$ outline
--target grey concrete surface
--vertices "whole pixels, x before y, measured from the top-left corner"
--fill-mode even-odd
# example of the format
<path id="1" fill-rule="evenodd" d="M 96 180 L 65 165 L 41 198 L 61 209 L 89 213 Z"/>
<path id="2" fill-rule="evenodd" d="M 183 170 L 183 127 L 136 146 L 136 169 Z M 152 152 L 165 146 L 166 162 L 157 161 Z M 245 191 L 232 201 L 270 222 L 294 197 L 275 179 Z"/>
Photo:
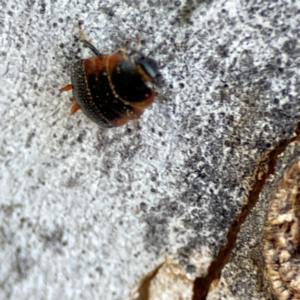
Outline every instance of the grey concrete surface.
<path id="1" fill-rule="evenodd" d="M 224 1 L 127 1 L 51 0 L 14 2 L 0 0 L 0 269 L 0 299 L 129 299 L 132 291 L 142 278 L 169 258 L 181 267 L 189 278 L 189 290 L 195 277 L 206 275 L 210 262 L 215 259 L 221 246 L 227 243 L 226 236 L 231 224 L 249 195 L 258 161 L 265 152 L 274 149 L 283 140 L 292 137 L 300 117 L 299 69 L 300 63 L 300 1 Z M 103 130 L 79 112 L 70 117 L 70 93 L 59 94 L 59 89 L 70 82 L 70 66 L 77 58 L 90 56 L 89 51 L 80 45 L 77 24 L 78 20 L 84 20 L 84 30 L 89 39 L 104 53 L 111 53 L 131 38 L 133 44 L 141 38 L 141 51 L 150 55 L 161 64 L 164 83 L 155 89 L 169 100 L 159 98 L 142 116 L 139 130 L 131 123 L 122 127 Z M 184 297 L 178 294 L 159 299 L 187 299 L 192 296 L 189 291 Z"/>

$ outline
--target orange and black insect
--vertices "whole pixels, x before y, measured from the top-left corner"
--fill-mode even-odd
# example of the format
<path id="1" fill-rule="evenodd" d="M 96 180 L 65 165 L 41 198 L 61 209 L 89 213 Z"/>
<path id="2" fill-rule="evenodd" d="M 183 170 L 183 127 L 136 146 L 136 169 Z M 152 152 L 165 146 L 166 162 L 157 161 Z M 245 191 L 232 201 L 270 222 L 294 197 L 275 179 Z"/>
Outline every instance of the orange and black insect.
<path id="1" fill-rule="evenodd" d="M 101 54 L 85 37 L 81 27 L 84 22 L 80 21 L 79 26 L 80 34 L 82 43 L 96 55 L 86 59 L 82 59 L 74 63 L 71 68 L 71 84 L 65 86 L 59 91 L 67 91 L 72 89 L 75 103 L 72 108 L 71 115 L 79 109 L 93 121 L 102 127 L 109 128 L 124 125 L 130 120 L 138 119 L 142 114 L 145 108 L 151 105 L 157 93 L 146 85 L 146 81 L 159 82 L 161 78 L 157 63 L 153 59 L 146 57 L 138 51 L 133 51 L 129 54 L 122 50 L 112 54 Z"/>

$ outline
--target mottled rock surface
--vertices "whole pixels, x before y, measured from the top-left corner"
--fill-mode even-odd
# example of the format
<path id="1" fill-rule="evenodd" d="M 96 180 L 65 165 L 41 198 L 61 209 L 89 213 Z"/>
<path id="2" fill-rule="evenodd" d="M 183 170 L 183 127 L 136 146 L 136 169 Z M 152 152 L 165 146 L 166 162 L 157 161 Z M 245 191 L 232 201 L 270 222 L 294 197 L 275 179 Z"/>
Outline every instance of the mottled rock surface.
<path id="1" fill-rule="evenodd" d="M 283 154 L 278 157 L 275 172 L 269 179 L 261 193 L 255 208 L 250 213 L 239 234 L 236 247 L 233 251 L 229 262 L 225 267 L 222 274 L 229 286 L 229 288 L 238 299 L 251 299 L 272 300 L 276 299 L 275 294 L 270 285 L 269 277 L 273 275 L 273 271 L 267 270 L 264 257 L 266 254 L 265 248 L 270 249 L 270 243 L 266 241 L 266 234 L 272 239 L 276 239 L 276 230 L 272 229 L 271 235 L 267 223 L 267 216 L 270 210 L 269 203 L 274 201 L 275 196 L 278 192 L 278 187 L 280 182 L 286 175 L 287 170 L 291 167 L 291 161 L 296 161 L 300 156 L 300 149 L 299 145 L 294 143 L 289 145 Z M 285 206 L 287 206 L 283 196 L 279 201 Z M 279 212 L 277 217 L 273 212 L 272 219 L 276 220 L 280 216 Z M 297 243 L 297 239 L 289 242 Z M 294 267 L 298 267 L 296 262 Z M 277 298 L 280 299 L 289 299 L 287 298 Z M 280 280 L 277 281 L 281 285 Z M 270 265 L 267 267 L 270 269 Z"/>
<path id="2" fill-rule="evenodd" d="M 234 266 L 218 280 L 243 220 L 239 215 L 260 198 L 266 181 L 276 164 L 278 155 L 300 132 L 296 130 L 300 117 L 299 75 L 300 71 L 300 1 L 133 1 L 52 0 L 15 2 L 0 0 L 0 241 L 0 299 L 7 299 L 185 299 L 204 299 L 212 282 L 209 299 L 247 299 L 236 290 L 250 291 L 242 281 L 233 280 L 239 271 L 235 270 L 233 261 L 240 253 L 233 254 L 229 266 Z M 85 35 L 105 54 L 114 51 L 131 39 L 133 44 L 140 38 L 142 51 L 161 63 L 164 83 L 156 89 L 169 100 L 165 102 L 161 97 L 142 115 L 139 130 L 132 123 L 119 128 L 103 130 L 86 118 L 80 111 L 73 116 L 68 115 L 72 105 L 67 94 L 60 94 L 58 89 L 70 82 L 70 64 L 80 57 L 87 57 L 91 54 L 80 45 L 77 24 L 78 20 L 84 20 Z M 264 221 L 261 215 L 256 230 L 249 231 L 249 242 L 263 232 Z M 295 159 L 299 146 L 295 144 L 295 155 L 288 156 L 285 167 Z M 263 204 L 266 209 L 275 187 L 275 182 Z M 249 268 L 242 275 L 257 276 Z M 279 179 L 284 169 L 277 168 Z M 258 257 L 263 249 L 257 246 Z M 243 252 L 249 260 L 249 254 L 244 248 Z"/>

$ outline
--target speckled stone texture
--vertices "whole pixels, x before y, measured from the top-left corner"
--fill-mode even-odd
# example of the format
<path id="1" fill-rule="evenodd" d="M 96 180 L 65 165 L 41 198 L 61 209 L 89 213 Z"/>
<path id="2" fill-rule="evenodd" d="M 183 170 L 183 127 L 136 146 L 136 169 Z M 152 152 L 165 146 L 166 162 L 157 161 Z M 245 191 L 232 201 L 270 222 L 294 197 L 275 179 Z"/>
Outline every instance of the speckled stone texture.
<path id="1" fill-rule="evenodd" d="M 234 219 L 245 202 L 254 183 L 256 167 L 263 154 L 277 147 L 281 141 L 292 137 L 300 117 L 300 43 L 300 1 L 158 1 L 149 1 L 31 0 L 18 2 L 0 0 L 0 248 L 0 299 L 88 299 L 113 300 L 134 298 L 143 299 L 192 299 L 193 279 L 206 275 L 211 261 L 215 259 L 222 245 L 227 243 L 226 235 Z M 79 112 L 70 117 L 71 104 L 68 93 L 60 94 L 58 90 L 70 82 L 70 66 L 77 58 L 92 55 L 80 45 L 77 24 L 78 20 L 84 20 L 85 35 L 105 54 L 114 51 L 131 39 L 133 44 L 140 38 L 142 51 L 161 63 L 164 82 L 157 90 L 169 100 L 165 102 L 161 97 L 142 115 L 139 130 L 132 123 L 119 128 L 103 130 Z M 138 287 L 140 281 L 151 273 L 148 282 L 163 271 L 150 273 L 167 261 L 171 261 L 182 285 L 187 283 L 186 290 L 181 292 L 169 286 L 166 295 L 153 290 L 153 284 L 143 284 L 143 291 Z M 236 293 L 224 295 L 212 299 L 234 299 Z M 230 290 L 231 284 L 223 284 Z"/>
<path id="2" fill-rule="evenodd" d="M 275 294 L 270 287 L 270 283 L 266 275 L 270 276 L 274 275 L 270 272 L 266 272 L 266 267 L 263 255 L 263 248 L 266 243 L 264 235 L 266 230 L 265 225 L 267 219 L 266 216 L 269 210 L 269 203 L 274 197 L 274 193 L 278 187 L 279 182 L 283 179 L 284 175 L 291 165 L 291 161 L 296 161 L 300 156 L 300 147 L 298 143 L 289 145 L 283 154 L 278 158 L 275 173 L 269 179 L 261 193 L 256 206 L 249 215 L 239 234 L 236 247 L 232 253 L 230 261 L 225 267 L 222 274 L 227 282 L 232 293 L 239 299 L 249 300 L 253 299 L 266 300 L 276 300 Z M 278 284 L 281 284 L 278 279 Z"/>

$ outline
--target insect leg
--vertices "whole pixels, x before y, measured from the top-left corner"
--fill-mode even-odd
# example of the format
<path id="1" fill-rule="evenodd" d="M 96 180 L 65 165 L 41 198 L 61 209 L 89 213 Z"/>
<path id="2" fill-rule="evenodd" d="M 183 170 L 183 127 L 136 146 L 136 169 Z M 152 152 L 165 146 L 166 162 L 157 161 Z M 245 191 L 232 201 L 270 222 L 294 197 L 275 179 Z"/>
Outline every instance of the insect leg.
<path id="1" fill-rule="evenodd" d="M 95 46 L 94 46 L 88 41 L 87 40 L 84 33 L 81 25 L 83 24 L 83 21 L 79 21 L 78 24 L 79 28 L 80 38 L 81 42 L 83 43 L 85 47 L 89 48 L 94 54 L 98 56 L 99 54 L 100 56 L 100 53 Z"/>
<path id="2" fill-rule="evenodd" d="M 60 92 L 67 91 L 74 89 L 74 86 L 71 84 L 69 84 L 65 86 L 59 90 Z"/>

